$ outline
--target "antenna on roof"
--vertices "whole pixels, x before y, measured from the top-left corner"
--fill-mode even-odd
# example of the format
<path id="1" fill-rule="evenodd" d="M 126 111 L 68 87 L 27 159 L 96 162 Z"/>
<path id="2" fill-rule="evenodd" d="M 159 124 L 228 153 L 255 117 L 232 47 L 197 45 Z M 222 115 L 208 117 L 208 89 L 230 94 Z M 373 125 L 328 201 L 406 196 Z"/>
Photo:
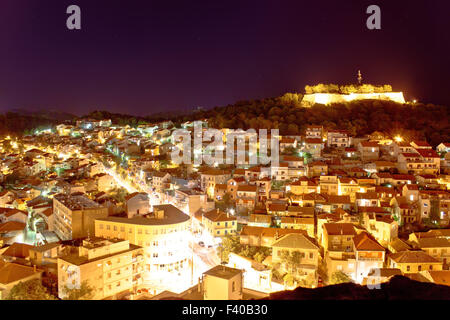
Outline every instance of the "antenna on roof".
<path id="1" fill-rule="evenodd" d="M 357 77 L 359 85 L 363 84 L 362 83 L 362 75 L 359 69 L 358 72 L 358 79 Z"/>

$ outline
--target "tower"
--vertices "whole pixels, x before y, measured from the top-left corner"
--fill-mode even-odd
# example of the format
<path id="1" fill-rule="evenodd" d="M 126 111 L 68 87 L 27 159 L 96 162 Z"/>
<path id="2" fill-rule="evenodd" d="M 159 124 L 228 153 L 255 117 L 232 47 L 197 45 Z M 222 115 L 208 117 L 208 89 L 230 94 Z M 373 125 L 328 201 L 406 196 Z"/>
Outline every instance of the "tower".
<path id="1" fill-rule="evenodd" d="M 363 84 L 362 83 L 362 75 L 359 69 L 358 72 L 358 79 L 357 77 L 359 85 Z"/>

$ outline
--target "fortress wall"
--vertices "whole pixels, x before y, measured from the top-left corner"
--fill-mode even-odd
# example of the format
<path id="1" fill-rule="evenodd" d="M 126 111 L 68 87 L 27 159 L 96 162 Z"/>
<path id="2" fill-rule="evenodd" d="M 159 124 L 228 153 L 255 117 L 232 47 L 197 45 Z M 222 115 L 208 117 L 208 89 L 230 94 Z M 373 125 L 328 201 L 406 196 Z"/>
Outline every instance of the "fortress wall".
<path id="1" fill-rule="evenodd" d="M 315 103 L 327 105 L 334 103 L 340 103 L 349 101 L 369 99 L 377 99 L 381 100 L 392 101 L 403 104 L 406 103 L 402 92 L 387 92 L 385 93 L 355 93 L 347 94 L 325 93 L 305 94 L 303 98 L 302 102 L 306 104 L 315 104 Z"/>

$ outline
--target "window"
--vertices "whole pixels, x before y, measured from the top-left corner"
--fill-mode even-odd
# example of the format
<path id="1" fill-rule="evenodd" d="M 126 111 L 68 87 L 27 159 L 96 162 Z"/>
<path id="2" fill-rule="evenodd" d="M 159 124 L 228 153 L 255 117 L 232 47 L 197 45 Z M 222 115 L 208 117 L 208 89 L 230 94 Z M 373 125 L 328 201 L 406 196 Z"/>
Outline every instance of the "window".
<path id="1" fill-rule="evenodd" d="M 103 229 L 103 224 L 100 224 L 99 227 L 99 229 Z"/>
<path id="2" fill-rule="evenodd" d="M 116 231 L 117 231 L 117 226 L 113 226 L 113 230 Z"/>
<path id="3" fill-rule="evenodd" d="M 106 225 L 106 230 L 110 230 L 110 225 Z"/>
<path id="4" fill-rule="evenodd" d="M 408 273 L 410 270 L 410 266 L 408 264 L 407 269 Z"/>
<path id="5" fill-rule="evenodd" d="M 421 271 L 422 270 L 422 266 L 420 264 L 418 267 L 418 271 Z"/>
<path id="6" fill-rule="evenodd" d="M 232 292 L 235 292 L 236 288 L 235 290 L 235 281 L 233 281 L 232 284 Z"/>

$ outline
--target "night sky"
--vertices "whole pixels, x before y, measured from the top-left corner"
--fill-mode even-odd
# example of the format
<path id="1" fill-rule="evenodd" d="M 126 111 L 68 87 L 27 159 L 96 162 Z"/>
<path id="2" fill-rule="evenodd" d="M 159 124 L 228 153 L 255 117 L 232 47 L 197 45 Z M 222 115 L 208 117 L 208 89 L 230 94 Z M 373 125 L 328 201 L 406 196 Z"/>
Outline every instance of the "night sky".
<path id="1" fill-rule="evenodd" d="M 391 84 L 395 90 L 404 91 L 408 98 L 433 103 L 450 105 L 449 49 L 450 45 L 450 6 L 448 0 L 418 1 L 370 1 L 356 0 L 284 1 L 206 0 L 179 1 L 161 0 L 157 1 L 43 0 L 0 0 L 0 112 L 16 109 L 67 111 L 79 115 L 96 110 L 145 115 L 163 111 L 187 110 L 196 106 L 211 107 L 225 105 L 240 100 L 279 96 L 287 92 L 303 92 L 305 84 L 328 83 L 346 84 L 356 82 L 356 72 L 361 69 L 365 83 Z M 73 3 L 81 7 L 83 29 L 75 31 L 66 29 L 66 8 Z M 366 25 L 366 7 L 374 3 L 381 7 L 381 30 L 367 30 Z"/>

